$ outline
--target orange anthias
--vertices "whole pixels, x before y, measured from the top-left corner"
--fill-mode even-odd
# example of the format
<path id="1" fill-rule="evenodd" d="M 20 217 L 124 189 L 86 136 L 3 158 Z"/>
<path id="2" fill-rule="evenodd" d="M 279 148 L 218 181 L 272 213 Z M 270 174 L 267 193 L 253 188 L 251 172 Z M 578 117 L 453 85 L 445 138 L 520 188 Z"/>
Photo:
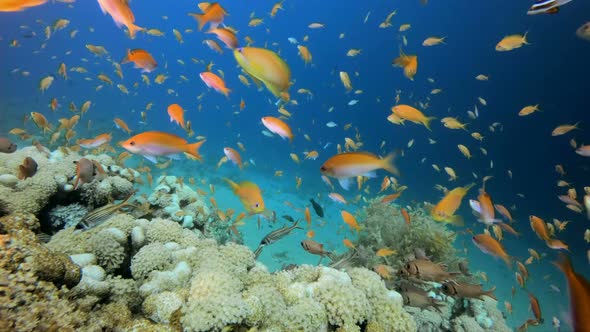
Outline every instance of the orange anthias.
<path id="1" fill-rule="evenodd" d="M 199 14 L 189 13 L 189 15 L 194 17 L 198 23 L 199 30 L 201 30 L 205 24 L 210 23 L 210 28 L 213 29 L 223 22 L 224 18 L 227 13 L 223 7 L 218 3 L 209 3 L 203 2 L 199 3 L 199 7 L 203 12 L 203 14 Z"/>
<path id="2" fill-rule="evenodd" d="M 434 206 L 430 213 L 432 218 L 436 221 L 450 223 L 457 226 L 461 226 L 464 224 L 462 218 L 454 214 L 460 206 L 463 198 L 469 190 L 476 183 L 472 183 L 464 187 L 459 187 L 455 188 L 448 193 L 445 197 Z"/>
<path id="3" fill-rule="evenodd" d="M 135 25 L 135 18 L 133 13 L 129 7 L 129 2 L 124 0 L 97 0 L 103 13 L 108 13 L 113 19 L 115 23 L 119 28 L 121 25 L 125 25 L 128 29 L 130 38 L 134 39 L 137 32 L 145 29 Z"/>
<path id="4" fill-rule="evenodd" d="M 184 111 L 182 107 L 180 105 L 176 104 L 172 104 L 168 106 L 167 110 L 168 114 L 170 117 L 170 122 L 174 122 L 181 126 L 184 129 L 186 129 L 185 125 L 184 116 Z"/>
<path id="5" fill-rule="evenodd" d="M 268 116 L 261 119 L 264 126 L 271 132 L 280 136 L 284 139 L 289 139 L 290 142 L 292 142 L 294 136 L 290 127 L 288 124 L 277 118 Z"/>
<path id="6" fill-rule="evenodd" d="M 234 194 L 239 198 L 241 202 L 248 212 L 250 214 L 262 214 L 265 210 L 265 204 L 259 187 L 255 183 L 247 181 L 238 184 L 226 178 L 224 180 L 230 185 L 232 189 Z"/>
<path id="7" fill-rule="evenodd" d="M 175 135 L 157 131 L 150 131 L 136 135 L 125 141 L 120 143 L 121 146 L 129 151 L 129 152 L 142 155 L 147 159 L 155 163 L 157 162 L 156 157 L 161 156 L 167 156 L 174 159 L 178 154 L 186 153 L 198 160 L 202 160 L 198 150 L 205 141 L 205 140 L 190 144 L 184 139 Z"/>
<path id="8" fill-rule="evenodd" d="M 390 154 L 384 158 L 380 158 L 376 155 L 368 152 L 358 152 L 349 152 L 337 154 L 328 159 L 320 168 L 321 174 L 337 178 L 343 189 L 347 190 L 350 185 L 350 179 L 358 176 L 375 177 L 375 171 L 378 169 L 384 169 L 396 175 L 400 173 L 392 163 L 394 158 L 394 154 Z"/>
<path id="9" fill-rule="evenodd" d="M 210 88 L 212 88 L 218 92 L 221 93 L 227 97 L 228 97 L 229 93 L 231 90 L 227 88 L 223 79 L 217 75 L 211 72 L 202 72 L 201 74 L 200 72 L 200 77 L 205 84 Z"/>
<path id="10" fill-rule="evenodd" d="M 131 62 L 135 64 L 135 68 L 140 68 L 142 73 L 146 72 L 148 73 L 154 70 L 157 66 L 156 62 L 149 52 L 142 49 L 135 49 L 129 50 L 128 48 L 127 54 L 120 64 L 125 64 Z"/>
<path id="11" fill-rule="evenodd" d="M 567 281 L 570 298 L 570 309 L 572 318 L 572 322 L 574 331 L 582 331 L 586 332 L 590 331 L 590 309 L 590 282 L 584 278 L 581 274 L 575 272 L 571 262 L 567 256 L 563 254 L 560 255 L 560 260 L 554 263 L 563 273 Z"/>
<path id="12" fill-rule="evenodd" d="M 227 158 L 235 165 L 237 165 L 241 170 L 243 167 L 242 159 L 238 151 L 230 147 L 224 147 L 224 153 Z"/>

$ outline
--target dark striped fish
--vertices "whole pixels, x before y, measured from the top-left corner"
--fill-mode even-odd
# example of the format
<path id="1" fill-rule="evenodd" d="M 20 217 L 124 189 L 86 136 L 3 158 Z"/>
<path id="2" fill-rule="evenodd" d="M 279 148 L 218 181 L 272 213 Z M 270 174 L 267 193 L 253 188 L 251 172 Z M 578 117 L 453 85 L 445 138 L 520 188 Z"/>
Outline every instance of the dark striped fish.
<path id="1" fill-rule="evenodd" d="M 536 0 L 534 4 L 530 8 L 527 12 L 528 15 L 545 14 L 554 14 L 559 12 L 559 7 L 571 2 L 571 0 Z"/>
<path id="2" fill-rule="evenodd" d="M 76 226 L 77 229 L 87 230 L 95 227 L 99 225 L 108 219 L 116 213 L 120 209 L 126 206 L 136 207 L 132 204 L 127 202 L 134 196 L 135 192 L 134 192 L 129 196 L 125 200 L 118 204 L 110 203 L 87 213 Z"/>
<path id="3" fill-rule="evenodd" d="M 254 254 L 256 259 L 261 252 L 264 246 L 269 245 L 275 242 L 288 235 L 292 231 L 296 228 L 301 229 L 303 228 L 297 226 L 299 221 L 300 220 L 296 220 L 292 226 L 284 226 L 276 230 L 275 230 L 264 236 Z"/>

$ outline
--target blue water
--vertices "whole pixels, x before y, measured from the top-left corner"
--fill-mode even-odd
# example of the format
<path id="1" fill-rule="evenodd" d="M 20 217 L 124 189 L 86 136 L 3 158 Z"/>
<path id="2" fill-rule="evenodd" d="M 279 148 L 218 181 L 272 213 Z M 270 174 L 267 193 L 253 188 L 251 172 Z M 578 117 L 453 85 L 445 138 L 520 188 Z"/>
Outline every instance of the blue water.
<path id="1" fill-rule="evenodd" d="M 416 1 L 285 1 L 274 19 L 268 15 L 274 1 L 227 1 L 222 4 L 230 14 L 224 22 L 237 30 L 241 45 L 247 35 L 254 40 L 253 46 L 266 47 L 276 52 L 291 66 L 292 78 L 291 96 L 300 104 L 284 106 L 294 115 L 288 122 L 296 135 L 293 143 L 262 135 L 261 116 L 278 116 L 274 98 L 268 91 L 242 85 L 237 76 L 240 72 L 230 50 L 219 56 L 201 42 L 215 37 L 198 30 L 194 19 L 187 12 L 200 12 L 193 1 L 131 2 L 138 26 L 163 30 L 165 37 L 156 37 L 141 33 L 132 41 L 91 1 L 71 4 L 51 3 L 16 13 L 0 13 L 0 134 L 5 135 L 11 128 L 22 127 L 39 136 L 31 120 L 23 124 L 23 117 L 33 111 L 42 113 L 54 124 L 59 118 L 72 116 L 67 106 L 73 101 L 79 108 L 86 99 L 94 104 L 76 127 L 78 138 L 90 138 L 104 132 L 113 132 L 113 143 L 129 137 L 113 126 L 113 117 L 124 119 L 135 133 L 150 130 L 160 130 L 184 136 L 184 130 L 169 121 L 165 108 L 173 102 L 183 106 L 196 134 L 208 138 L 201 150 L 205 162 L 179 161 L 163 172 L 216 184 L 219 207 L 244 210 L 220 178 L 255 181 L 261 188 L 268 208 L 300 218 L 310 197 L 317 197 L 326 210 L 325 227 L 314 217 L 315 240 L 325 243 L 330 250 L 344 251 L 341 241 L 348 229 L 341 229 L 340 207 L 326 198 L 330 190 L 320 179 L 319 166 L 358 128 L 365 150 L 384 155 L 391 151 L 405 150 L 396 162 L 402 174 L 399 182 L 410 187 L 397 202 L 401 205 L 440 200 L 440 192 L 432 187 L 438 183 L 451 188 L 474 181 L 472 174 L 494 176 L 485 187 L 497 203 L 517 208 L 512 212 L 522 237 L 505 236 L 504 244 L 511 255 L 524 261 L 529 247 L 547 255 L 541 262 L 529 266 L 531 277 L 527 286 L 541 301 L 546 323 L 534 330 L 549 330 L 551 317 L 563 319 L 562 312 L 568 309 L 565 283 L 560 273 L 549 263 L 557 255 L 531 232 L 527 217 L 533 213 L 549 222 L 552 218 L 572 221 L 558 237 L 570 245 L 570 254 L 578 271 L 590 277 L 583 232 L 590 226 L 584 215 L 568 211 L 556 197 L 566 191 L 555 186 L 560 177 L 553 171 L 556 164 L 564 165 L 567 174 L 563 179 L 573 183 L 580 196 L 588 178 L 588 160 L 574 153 L 568 142 L 571 137 L 579 143 L 588 142 L 589 110 L 588 88 L 590 43 L 576 37 L 575 30 L 589 19 L 590 1 L 574 0 L 555 15 L 526 16 L 530 1 L 434 1 L 423 7 Z M 513 302 L 514 312 L 508 319 L 510 326 L 517 327 L 529 316 L 527 294 L 519 289 L 515 298 L 510 300 L 510 288 L 515 285 L 514 273 L 500 262 L 479 252 L 468 237 L 460 237 L 455 244 L 460 251 L 465 246 L 473 270 L 487 271 L 490 285 L 496 285 L 500 308 L 505 300 Z M 453 116 L 468 124 L 468 131 L 446 129 L 435 119 L 432 132 L 410 122 L 398 127 L 385 120 L 395 102 L 396 90 L 401 90 L 401 103 L 430 102 L 425 114 L 437 117 Z M 259 259 L 274 269 L 286 263 L 317 263 L 317 257 L 306 254 L 298 245 L 306 232 L 300 231 L 265 250 Z M 154 55 L 159 67 L 150 74 L 151 86 L 143 85 L 140 72 L 130 64 L 122 65 L 124 79 L 119 80 L 109 59 L 119 62 L 131 48 L 142 48 Z M 418 55 L 418 73 L 412 82 L 390 63 L 398 56 L 403 34 L 409 40 L 404 52 Z M 198 76 L 212 60 L 214 71 L 223 70 L 230 93 L 229 99 L 206 87 Z M 246 145 L 241 157 L 257 164 L 241 171 L 227 163 L 217 170 L 216 165 L 226 145 L 235 148 L 238 141 Z M 526 33 L 531 44 L 510 52 L 496 52 L 493 47 L 505 35 Z M 253 217 L 243 229 L 246 244 L 253 248 L 271 228 L 266 224 L 258 231 Z M 43 29 L 61 17 L 71 21 L 68 27 L 45 40 Z M 549 134 L 557 125 L 581 121 L 580 129 L 558 138 Z M 290 36 L 309 48 L 314 58 L 309 66 L 297 55 L 297 47 L 287 41 Z M 288 154 L 319 150 L 320 158 L 295 164 Z M 363 94 L 346 93 L 337 72 L 348 71 L 355 89 L 363 90 Z M 56 75 L 61 62 L 71 68 L 79 65 L 90 71 L 86 74 L 68 72 L 68 81 Z M 433 171 L 431 164 L 453 167 L 459 177 L 457 183 L 449 182 L 446 174 Z M 466 203 L 459 212 L 466 218 L 467 226 L 479 234 L 484 228 L 473 219 Z M 109 51 L 108 57 L 96 57 L 85 48 L 85 44 L 102 45 Z M 428 36 L 446 36 L 445 44 L 427 48 L 420 44 Z M 516 115 L 523 106 L 539 104 L 542 111 L 523 118 Z M 39 80 L 51 73 L 56 80 L 44 94 L 38 90 Z M 398 10 L 389 29 L 377 27 L 392 10 Z M 466 144 L 474 156 L 468 161 L 459 152 L 456 144 Z M 372 193 L 377 192 L 384 172 L 380 170 L 378 179 L 368 181 Z M 251 13 L 265 21 L 259 27 L 247 27 Z M 152 101 L 154 106 L 147 113 L 147 124 L 140 124 L 140 113 Z M 116 83 L 109 87 L 95 78 L 102 72 Z M 52 98 L 57 97 L 61 107 L 54 113 L 47 106 Z M 478 106 L 480 117 L 476 120 L 469 119 L 466 112 Z M 152 81 L 159 73 L 170 77 L 160 86 Z M 295 92 L 302 87 L 314 93 L 312 100 Z M 476 130 L 486 137 L 481 144 L 468 134 Z M 322 30 L 306 28 L 312 21 L 326 24 Z M 171 29 L 177 29 L 183 34 L 184 44 L 175 39 Z M 345 56 L 351 47 L 363 51 L 356 57 Z M 131 93 L 126 96 L 114 85 L 123 83 Z M 359 192 L 346 192 L 336 189 L 351 201 Z M 287 261 L 279 261 L 272 254 L 287 252 Z M 400 24 L 411 23 L 409 31 L 397 32 Z M 477 74 L 489 75 L 490 81 L 475 81 Z M 362 208 L 361 204 L 344 207 L 352 213 Z M 134 156 L 127 165 L 137 165 L 142 157 Z M 492 134 L 487 128 L 494 122 L 501 123 Z M 560 287 L 562 295 L 550 290 L 550 283 Z M 295 189 L 295 176 L 303 179 L 300 189 Z M 237 116 L 241 98 L 247 105 Z M 338 128 L 325 127 L 330 120 L 338 123 Z M 441 94 L 429 95 L 433 88 L 443 89 Z M 488 102 L 486 107 L 477 102 L 480 95 Z M 283 177 L 273 177 L 275 170 L 285 171 Z M 299 212 L 284 204 L 285 200 L 295 204 Z M 352 98 L 360 101 L 352 107 L 347 105 Z M 20 46 L 11 48 L 10 42 L 16 39 Z M 353 125 L 347 132 L 342 129 L 347 122 Z M 79 30 L 75 38 L 70 38 L 71 30 Z M 480 146 L 489 151 L 486 157 L 479 150 Z M 476 197 L 474 188 L 465 199 Z M 428 144 L 428 137 L 436 140 L 438 144 Z M 414 138 L 414 147 L 405 147 Z"/>

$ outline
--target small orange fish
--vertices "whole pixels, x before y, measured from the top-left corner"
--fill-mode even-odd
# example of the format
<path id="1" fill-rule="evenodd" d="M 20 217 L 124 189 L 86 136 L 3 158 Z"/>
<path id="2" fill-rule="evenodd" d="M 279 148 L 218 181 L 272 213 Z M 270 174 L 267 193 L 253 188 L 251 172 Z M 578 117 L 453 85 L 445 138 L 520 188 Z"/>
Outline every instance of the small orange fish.
<path id="1" fill-rule="evenodd" d="M 147 73 L 151 72 L 156 69 L 157 63 L 154 59 L 150 53 L 142 49 L 131 49 L 133 50 L 127 49 L 127 55 L 122 59 L 121 64 L 125 64 L 130 62 L 134 63 L 134 67 L 140 69 L 142 73 Z"/>
<path id="2" fill-rule="evenodd" d="M 399 174 L 398 170 L 393 164 L 394 154 L 389 154 L 384 158 L 380 158 L 374 154 L 367 152 L 355 151 L 357 152 L 350 152 L 340 153 L 328 159 L 320 168 L 320 172 L 324 175 L 330 176 L 337 179 L 343 189 L 347 190 L 350 186 L 351 178 L 355 178 L 359 176 L 375 177 L 375 171 L 379 169 L 384 169 L 394 174 Z"/>
<path id="3" fill-rule="evenodd" d="M 355 245 L 350 240 L 345 238 L 344 240 L 343 238 L 343 243 L 347 248 L 354 249 L 355 247 Z"/>
<path id="4" fill-rule="evenodd" d="M 248 212 L 250 214 L 259 214 L 265 212 L 265 204 L 259 187 L 255 183 L 246 181 L 238 184 L 226 178 L 224 179 L 231 187 L 235 195 L 239 198 L 241 202 Z"/>
<path id="5" fill-rule="evenodd" d="M 235 165 L 237 165 L 241 170 L 243 167 L 243 165 L 241 157 L 238 151 L 232 148 L 228 147 L 224 147 L 224 153 L 227 158 Z"/>
<path id="6" fill-rule="evenodd" d="M 304 214 L 305 215 L 305 219 L 308 224 L 308 227 L 311 226 L 311 215 L 309 207 L 306 207 Z"/>
<path id="7" fill-rule="evenodd" d="M 310 230 L 306 233 L 306 237 L 310 239 L 314 237 L 315 235 L 315 231 L 311 230 Z"/>
<path id="8" fill-rule="evenodd" d="M 443 199 L 433 207 L 430 213 L 431 217 L 436 221 L 450 223 L 454 225 L 461 226 L 464 224 L 462 216 L 455 215 L 455 213 L 460 206 L 463 198 L 469 190 L 476 183 L 472 183 L 464 187 L 459 187 L 455 188 L 447 193 Z"/>
<path id="9" fill-rule="evenodd" d="M 400 47 L 400 56 L 393 60 L 393 65 L 397 67 L 402 67 L 404 74 L 404 76 L 413 81 L 415 75 L 417 72 L 418 60 L 416 55 L 408 55 L 403 52 Z"/>
<path id="10" fill-rule="evenodd" d="M 186 127 L 184 119 L 184 112 L 183 108 L 179 105 L 175 103 L 170 105 L 169 105 L 167 109 L 168 114 L 170 117 L 170 122 L 174 122 L 181 126 L 184 130 Z"/>
<path id="11" fill-rule="evenodd" d="M 109 133 L 105 133 L 97 136 L 95 138 L 89 139 L 77 140 L 77 144 L 84 148 L 89 149 L 97 148 L 98 147 L 109 142 L 112 138 L 112 135 Z"/>
<path id="12" fill-rule="evenodd" d="M 134 14 L 129 7 L 129 1 L 113 0 L 98 0 L 99 5 L 103 13 L 108 13 L 113 19 L 115 23 L 118 27 L 125 25 L 128 29 L 130 38 L 134 39 L 137 32 L 145 30 L 145 29 L 134 24 L 135 20 Z"/>
<path id="13" fill-rule="evenodd" d="M 383 198 L 382 198 L 381 202 L 383 203 L 387 203 L 391 202 L 400 197 L 402 193 L 400 192 L 399 192 L 392 194 L 388 195 Z"/>
<path id="14" fill-rule="evenodd" d="M 202 160 L 198 150 L 205 141 L 205 140 L 190 144 L 184 139 L 176 135 L 155 131 L 150 131 L 148 132 L 140 133 L 123 142 L 119 142 L 121 146 L 130 152 L 144 156 L 147 159 L 155 163 L 157 162 L 156 157 L 161 156 L 172 156 L 184 153 L 198 160 Z"/>
<path id="15" fill-rule="evenodd" d="M 376 256 L 381 257 L 386 257 L 392 255 L 396 253 L 396 251 L 388 248 L 382 248 L 378 250 L 377 249 Z"/>
<path id="16" fill-rule="evenodd" d="M 341 215 L 344 222 L 351 228 L 356 230 L 357 232 L 361 230 L 361 227 L 359 226 L 357 221 L 355 217 L 350 213 L 344 210 L 341 210 Z"/>
<path id="17" fill-rule="evenodd" d="M 117 128 L 122 130 L 126 132 L 127 134 L 131 134 L 132 131 L 128 126 L 123 120 L 119 118 L 115 118 L 114 121 Z"/>
<path id="18" fill-rule="evenodd" d="M 220 93 L 221 93 L 227 97 L 228 97 L 231 90 L 226 87 L 225 82 L 222 78 L 215 74 L 211 72 L 201 72 L 200 77 L 205 84 L 210 88 L 211 88 Z"/>
<path id="19" fill-rule="evenodd" d="M 21 11 L 30 7 L 40 6 L 41 5 L 47 2 L 47 0 L 21 0 L 15 1 L 9 0 L 11 1 L 2 1 L 0 4 L 0 12 L 14 12 Z"/>
<path id="20" fill-rule="evenodd" d="M 401 208 L 400 212 L 404 218 L 404 220 L 407 225 L 411 225 L 411 221 L 410 216 L 406 209 L 405 208 Z"/>
<path id="21" fill-rule="evenodd" d="M 279 119 L 274 117 L 266 116 L 267 117 L 262 117 L 261 121 L 266 128 L 273 133 L 278 135 L 284 139 L 289 139 L 289 142 L 292 142 L 293 138 L 293 134 L 291 129 L 288 124 L 283 121 Z"/>
<path id="22" fill-rule="evenodd" d="M 238 46 L 238 41 L 236 36 L 234 32 L 228 29 L 224 28 L 215 28 L 205 32 L 208 33 L 215 34 L 217 38 L 223 42 L 226 46 L 227 48 L 232 49 L 232 50 L 237 48 Z"/>
<path id="23" fill-rule="evenodd" d="M 507 264 L 505 265 L 511 266 L 511 258 L 507 253 L 504 248 L 497 240 L 493 238 L 489 235 L 484 233 L 485 234 L 476 235 L 472 237 L 473 243 L 483 252 L 490 255 L 501 258 Z"/>
<path id="24" fill-rule="evenodd" d="M 223 7 L 218 3 L 208 3 L 204 2 L 199 4 L 199 8 L 204 12 L 201 14 L 188 13 L 198 22 L 199 31 L 200 29 L 201 31 L 205 24 L 210 23 L 210 29 L 216 28 L 223 22 L 224 18 L 227 13 Z"/>

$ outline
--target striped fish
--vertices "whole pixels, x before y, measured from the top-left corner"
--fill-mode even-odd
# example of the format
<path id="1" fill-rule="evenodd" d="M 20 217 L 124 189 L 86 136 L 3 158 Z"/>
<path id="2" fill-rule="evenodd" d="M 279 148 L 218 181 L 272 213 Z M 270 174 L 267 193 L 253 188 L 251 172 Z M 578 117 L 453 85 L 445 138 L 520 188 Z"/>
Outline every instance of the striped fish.
<path id="1" fill-rule="evenodd" d="M 293 223 L 293 226 L 284 226 L 276 230 L 275 230 L 264 236 L 254 253 L 256 259 L 261 252 L 264 246 L 269 245 L 275 242 L 288 235 L 292 231 L 296 228 L 301 229 L 303 228 L 298 226 L 299 219 Z"/>
<path id="2" fill-rule="evenodd" d="M 546 14 L 554 14 L 559 12 L 559 7 L 565 5 L 573 0 L 536 0 L 534 4 L 531 6 L 527 12 L 527 15 Z"/>
<path id="3" fill-rule="evenodd" d="M 132 204 L 127 202 L 134 196 L 135 192 L 132 192 L 125 200 L 118 204 L 110 203 L 87 213 L 76 226 L 77 229 L 87 230 L 95 227 L 99 225 L 108 219 L 116 213 L 120 209 L 124 207 L 129 206 L 136 207 Z"/>

